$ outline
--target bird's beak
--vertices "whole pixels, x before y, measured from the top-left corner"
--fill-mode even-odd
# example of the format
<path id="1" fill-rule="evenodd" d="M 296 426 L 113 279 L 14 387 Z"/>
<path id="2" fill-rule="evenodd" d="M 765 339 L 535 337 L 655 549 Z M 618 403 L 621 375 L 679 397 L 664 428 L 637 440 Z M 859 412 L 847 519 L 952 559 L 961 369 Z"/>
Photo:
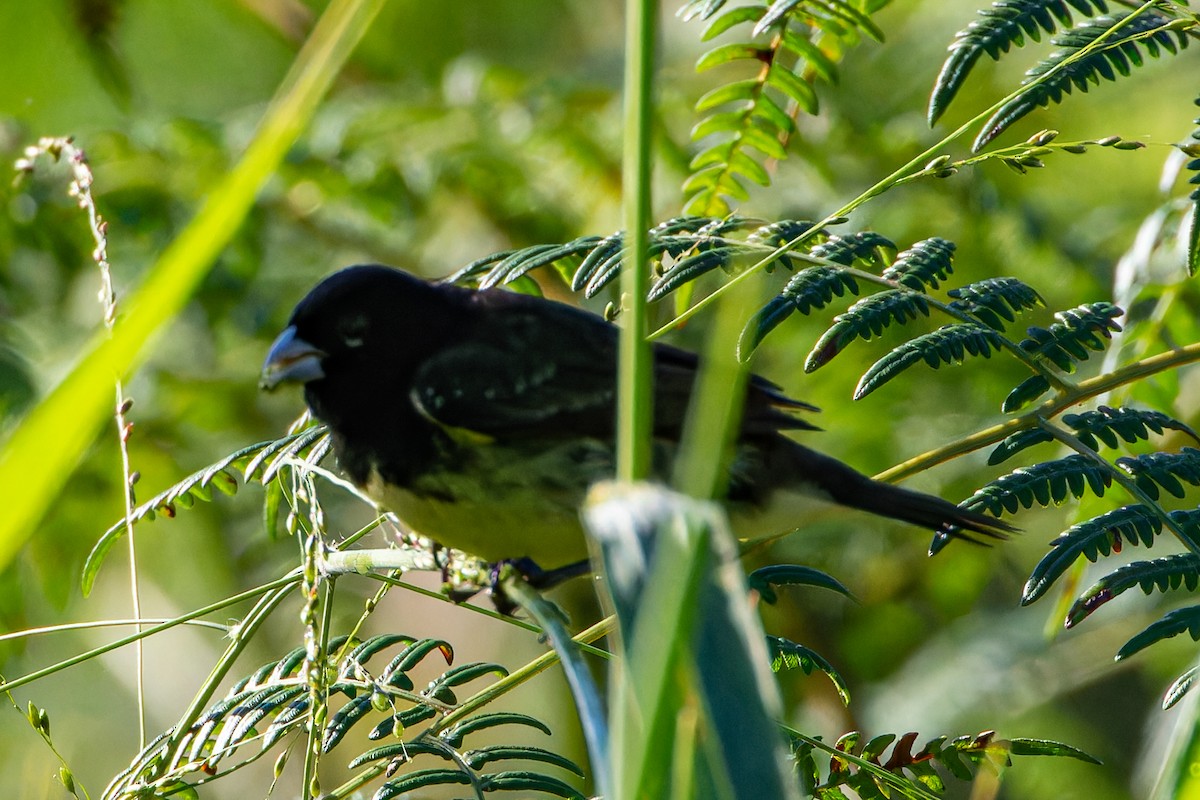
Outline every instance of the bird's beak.
<path id="1" fill-rule="evenodd" d="M 276 338 L 269 351 L 263 366 L 259 384 L 260 388 L 269 391 L 273 390 L 282 382 L 305 383 L 323 378 L 324 374 L 320 363 L 326 354 L 302 338 L 298 337 L 295 326 L 289 326 Z"/>

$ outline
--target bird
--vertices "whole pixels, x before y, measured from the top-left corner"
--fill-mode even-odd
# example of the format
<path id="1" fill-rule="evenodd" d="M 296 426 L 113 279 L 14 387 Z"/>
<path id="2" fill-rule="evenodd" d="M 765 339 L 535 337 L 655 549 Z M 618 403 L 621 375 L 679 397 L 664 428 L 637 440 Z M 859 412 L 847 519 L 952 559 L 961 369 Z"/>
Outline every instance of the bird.
<path id="1" fill-rule="evenodd" d="M 270 391 L 284 384 L 301 384 L 308 409 L 329 428 L 338 464 L 350 481 L 407 528 L 438 543 L 492 562 L 519 562 L 547 572 L 587 563 L 588 549 L 579 514 L 589 486 L 614 475 L 619 328 L 603 317 L 564 302 L 498 288 L 480 289 L 426 280 L 390 266 L 366 264 L 346 267 L 322 279 L 298 304 L 266 355 L 259 386 Z M 797 509 L 825 501 L 952 535 L 1003 538 L 1015 528 L 1002 521 L 935 496 L 880 482 L 791 438 L 788 432 L 820 430 L 798 415 L 818 408 L 785 395 L 779 386 L 758 375 L 749 376 L 724 498 L 734 532 L 741 537 L 785 533 L 797 527 Z M 700 363 L 697 354 L 665 343 L 653 343 L 653 471 L 660 480 L 669 474 Z"/>

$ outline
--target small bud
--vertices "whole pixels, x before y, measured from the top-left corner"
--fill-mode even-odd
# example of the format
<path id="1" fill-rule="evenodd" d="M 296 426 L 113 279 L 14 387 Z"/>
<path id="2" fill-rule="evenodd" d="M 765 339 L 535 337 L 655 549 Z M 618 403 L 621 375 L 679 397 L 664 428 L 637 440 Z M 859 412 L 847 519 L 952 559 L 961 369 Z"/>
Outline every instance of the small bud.
<path id="1" fill-rule="evenodd" d="M 1053 141 L 1059 135 L 1059 131 L 1046 129 L 1035 134 L 1027 140 L 1027 143 L 1036 146 L 1043 146 Z"/>
<path id="2" fill-rule="evenodd" d="M 930 161 L 925 165 L 924 170 L 929 171 L 934 171 L 948 163 L 951 158 L 948 154 L 943 154 L 938 156 Z"/>
<path id="3" fill-rule="evenodd" d="M 1119 136 L 1109 136 L 1096 140 L 1095 144 L 1105 147 L 1113 146 L 1122 141 Z"/>
<path id="4" fill-rule="evenodd" d="M 129 485 L 132 486 L 136 485 L 139 480 L 141 476 L 139 471 L 135 471 L 130 474 L 129 479 Z"/>
<path id="5" fill-rule="evenodd" d="M 1002 158 L 1003 163 L 1015 172 L 1019 174 L 1025 174 L 1027 171 L 1018 159 L 1010 158 Z"/>
<path id="6" fill-rule="evenodd" d="M 1087 146 L 1082 144 L 1063 145 L 1062 150 L 1068 153 L 1075 154 L 1087 153 Z"/>
<path id="7" fill-rule="evenodd" d="M 117 413 L 121 415 L 127 414 L 133 406 L 134 402 L 132 398 L 125 398 L 118 408 Z"/>

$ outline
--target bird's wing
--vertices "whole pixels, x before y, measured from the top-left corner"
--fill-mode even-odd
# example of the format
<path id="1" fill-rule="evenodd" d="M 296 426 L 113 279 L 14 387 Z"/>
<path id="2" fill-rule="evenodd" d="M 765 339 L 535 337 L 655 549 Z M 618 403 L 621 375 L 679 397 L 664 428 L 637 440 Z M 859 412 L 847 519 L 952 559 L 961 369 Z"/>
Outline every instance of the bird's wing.
<path id="1" fill-rule="evenodd" d="M 617 378 L 617 328 L 597 316 L 563 304 L 548 303 L 507 292 L 484 292 L 474 295 L 479 311 L 472 325 L 426 361 L 415 373 L 410 398 L 421 414 L 439 425 L 491 435 L 552 437 L 582 435 L 610 438 L 615 428 L 615 397 Z M 691 352 L 662 344 L 654 346 L 655 434 L 673 440 L 680 435 L 698 369 L 698 358 Z M 747 389 L 742 427 L 743 433 L 760 434 L 786 429 L 813 429 L 812 425 L 792 415 L 795 410 L 817 410 L 812 406 L 783 396 L 776 385 L 758 376 L 751 376 Z"/>
<path id="2" fill-rule="evenodd" d="M 564 305 L 542 303 L 527 305 L 494 295 L 469 326 L 416 369 L 409 397 L 421 414 L 438 425 L 496 436 L 534 435 L 540 438 L 576 435 L 607 436 L 614 424 L 616 360 L 616 329 L 599 319 Z"/>

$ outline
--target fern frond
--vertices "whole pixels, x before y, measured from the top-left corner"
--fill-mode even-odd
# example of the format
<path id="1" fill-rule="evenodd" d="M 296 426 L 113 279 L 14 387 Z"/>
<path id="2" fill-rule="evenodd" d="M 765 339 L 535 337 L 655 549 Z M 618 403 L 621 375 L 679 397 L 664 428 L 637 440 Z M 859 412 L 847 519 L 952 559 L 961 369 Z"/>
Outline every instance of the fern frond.
<path id="1" fill-rule="evenodd" d="M 1001 332 L 1006 331 L 1007 324 L 1015 321 L 1015 314 L 1044 305 L 1043 298 L 1033 288 L 1016 278 L 1008 277 L 998 277 L 985 279 L 962 287 L 951 289 L 946 294 L 955 299 L 948 305 L 954 310 L 971 315 L 988 327 Z"/>
<path id="2" fill-rule="evenodd" d="M 1113 476 L 1104 466 L 1079 453 L 1062 458 L 1020 468 L 989 483 L 978 490 L 959 506 L 973 510 L 984 510 L 1000 518 L 1005 512 L 1014 513 L 1022 507 L 1030 508 L 1035 504 L 1046 506 L 1063 503 L 1068 496 L 1079 498 L 1089 489 L 1098 497 L 1102 497 L 1111 484 Z"/>
<path id="3" fill-rule="evenodd" d="M 912 752 L 919 734 L 910 732 L 898 737 L 894 734 L 882 734 L 863 743 L 859 732 L 844 733 L 833 746 L 793 732 L 793 754 L 804 795 L 825 800 L 843 800 L 848 796 L 842 789 L 850 790 L 857 798 L 880 798 L 898 796 L 896 778 L 911 776 L 922 797 L 931 792 L 940 795 L 946 791 L 945 774 L 965 782 L 973 780 L 979 767 L 986 764 L 996 767 L 1011 764 L 1011 756 L 1044 756 L 1073 758 L 1094 764 L 1101 763 L 1086 752 L 1059 742 L 1037 739 L 999 739 L 993 731 L 955 737 L 940 736 L 929 740 L 917 753 Z M 817 760 L 818 752 L 823 756 L 821 765 Z"/>
<path id="4" fill-rule="evenodd" d="M 1116 656 L 1116 660 L 1122 660 L 1159 641 L 1187 632 L 1194 641 L 1200 641 L 1200 606 L 1191 606 L 1170 611 L 1128 641 L 1121 647 Z"/>
<path id="5" fill-rule="evenodd" d="M 819 110 L 814 84 L 819 80 L 833 82 L 837 76 L 836 62 L 847 48 L 858 43 L 863 36 L 882 40 L 882 34 L 867 12 L 843 0 L 776 0 L 770 3 L 737 6 L 717 15 L 725 3 L 706 2 L 686 4 L 679 14 L 685 19 L 712 19 L 701 37 L 706 41 L 750 24 L 749 39 L 722 44 L 706 52 L 696 63 L 698 73 L 729 63 L 749 62 L 753 75 L 714 88 L 697 101 L 695 110 L 703 115 L 690 134 L 696 143 L 714 136 L 715 141 L 701 148 L 690 164 L 691 174 L 683 185 L 686 212 L 721 216 L 730 212 L 731 202 L 748 199 L 747 184 L 770 185 L 770 175 L 762 161 L 786 159 L 786 142 L 796 129 L 795 119 L 801 111 L 814 116 Z"/>
<path id="6" fill-rule="evenodd" d="M 858 294 L 858 286 L 855 279 L 849 272 L 835 267 L 815 266 L 802 270 L 790 279 L 780 294 L 773 298 L 750 318 L 741 334 L 738 349 L 739 357 L 745 359 L 762 341 L 775 328 L 795 312 L 806 314 L 811 310 L 823 308 L 835 296 L 842 296 L 847 292 Z"/>
<path id="7" fill-rule="evenodd" d="M 855 400 L 861 399 L 898 375 L 904 370 L 922 360 L 935 370 L 944 364 L 961 364 L 969 356 L 990 357 L 992 352 L 1001 349 L 1000 335 L 995 331 L 982 325 L 970 323 L 959 323 L 944 326 L 936 330 L 918 337 L 897 347 L 873 364 L 860 379 L 853 395 Z"/>
<path id="8" fill-rule="evenodd" d="M 1078 557 L 1082 556 L 1093 562 L 1104 556 L 1121 552 L 1125 544 L 1151 547 L 1163 528 L 1162 518 L 1152 509 L 1142 504 L 1131 504 L 1073 526 L 1050 543 L 1052 549 L 1033 570 L 1023 590 L 1021 603 L 1026 606 L 1043 596 L 1053 583 L 1072 566 Z M 1200 509 L 1170 511 L 1168 516 L 1174 524 L 1188 536 L 1200 539 Z"/>
<path id="9" fill-rule="evenodd" d="M 883 271 L 882 277 L 918 292 L 925 292 L 929 288 L 937 288 L 940 280 L 946 280 L 953 271 L 952 261 L 956 245 L 952 242 L 938 237 L 934 237 L 915 243 L 911 248 L 898 254 L 894 262 Z"/>
<path id="10" fill-rule="evenodd" d="M 973 144 L 973 151 L 979 151 L 1003 131 L 1037 107 L 1059 102 L 1075 88 L 1086 93 L 1092 84 L 1099 84 L 1101 79 L 1112 81 L 1129 76 L 1134 68 L 1144 66 L 1143 49 L 1155 59 L 1164 51 L 1173 55 L 1188 45 L 1188 37 L 1179 26 L 1194 27 L 1194 23 L 1175 19 L 1156 12 L 1146 11 L 1131 18 L 1127 15 L 1101 16 L 1077 26 L 1051 41 L 1062 48 L 1029 70 L 1023 84 L 1030 88 L 1004 105 L 988 120 Z M 1060 65 L 1103 36 L 1107 38 L 1100 48 L 1060 69 Z M 1054 74 L 1035 84 L 1043 76 L 1057 69 Z"/>
<path id="11" fill-rule="evenodd" d="M 275 440 L 260 442 L 241 449 L 195 472 L 136 507 L 129 516 L 134 523 L 152 520 L 161 515 L 172 519 L 180 509 L 191 509 L 197 500 L 208 502 L 214 498 L 214 489 L 222 495 L 233 495 L 240 489 L 241 482 L 253 480 L 264 483 L 272 480 L 282 465 L 303 453 L 318 461 L 328 447 L 328 435 L 324 426 L 316 426 Z M 102 535 L 88 555 L 82 573 L 82 587 L 85 595 L 89 594 L 99 570 L 111 548 L 124 534 L 127 522 L 123 519 L 114 524 Z"/>
<path id="12" fill-rule="evenodd" d="M 1200 436 L 1190 426 L 1159 411 L 1124 408 L 1113 408 L 1101 405 L 1095 410 L 1082 413 L 1064 415 L 1063 422 L 1074 430 L 1082 442 L 1092 449 L 1098 449 L 1100 441 L 1110 447 L 1118 447 L 1120 440 L 1130 443 L 1148 439 L 1150 433 L 1161 434 L 1168 429 L 1181 432 L 1200 443 Z"/>
<path id="13" fill-rule="evenodd" d="M 766 639 L 771 668 L 775 672 L 786 670 L 801 669 L 805 675 L 810 675 L 815 671 L 819 671 L 828 677 L 845 705 L 849 705 L 850 695 L 845 680 L 831 663 L 817 652 L 807 647 L 783 638 L 768 635 Z"/>
<path id="14" fill-rule="evenodd" d="M 1071 25 L 1071 6 L 1082 14 L 1105 13 L 1108 7 L 1104 0 L 996 0 L 990 8 L 977 11 L 979 18 L 957 33 L 949 48 L 949 55 L 943 64 L 931 95 L 928 112 L 928 123 L 932 127 L 948 107 L 980 58 L 986 54 L 996 61 L 1013 46 L 1023 47 L 1027 36 L 1035 42 L 1040 41 L 1042 32 L 1054 34 L 1059 25 Z"/>
<path id="15" fill-rule="evenodd" d="M 1097 451 L 1102 444 L 1112 448 L 1118 447 L 1121 441 L 1132 443 L 1149 438 L 1150 432 L 1160 434 L 1169 429 L 1181 432 L 1200 442 L 1200 436 L 1189 426 L 1184 423 L 1158 411 L 1101 406 L 1096 409 L 1078 414 L 1067 414 L 1061 419 L 1087 447 Z M 1054 441 L 1053 436 L 1046 430 L 1035 428 L 1014 433 L 998 444 L 987 459 L 990 465 L 999 464 L 1021 451 L 1033 445 Z"/>
<path id="16" fill-rule="evenodd" d="M 1133 477 L 1136 485 L 1152 499 L 1157 500 L 1160 496 L 1159 487 L 1178 498 L 1183 498 L 1186 493 L 1181 480 L 1193 486 L 1200 485 L 1200 449 L 1185 447 L 1179 453 L 1165 453 L 1159 452 L 1121 458 L 1116 461 L 1116 465 Z"/>
<path id="17" fill-rule="evenodd" d="M 808 374 L 825 365 L 856 339 L 868 340 L 881 334 L 884 329 L 893 323 L 903 323 L 921 316 L 929 317 L 929 301 L 923 294 L 910 291 L 887 290 L 862 299 L 856 302 L 845 312 L 836 316 L 831 326 L 822 334 L 806 358 L 804 369 Z"/>
<path id="18" fill-rule="evenodd" d="M 456 748 L 461 746 L 464 738 L 478 731 L 493 728 L 504 725 L 519 725 L 533 728 L 547 735 L 551 734 L 550 728 L 541 721 L 528 715 L 515 712 L 487 712 L 470 717 L 448 729 L 441 734 L 441 738 L 451 746 Z"/>
<path id="19" fill-rule="evenodd" d="M 423 756 L 435 756 L 454 765 L 452 769 L 439 768 L 411 771 L 384 783 L 374 796 L 392 796 L 403 787 L 468 783 L 581 799 L 581 793 L 554 777 L 531 771 L 483 772 L 487 768 L 516 760 L 552 765 L 581 776 L 583 772 L 574 762 L 542 748 L 505 744 L 458 752 L 466 737 L 498 726 L 515 724 L 550 732 L 543 722 L 522 714 L 496 713 L 473 716 L 445 732 L 411 730 L 456 702 L 451 688 L 490 674 L 507 674 L 501 666 L 484 663 L 465 664 L 445 671 L 421 691 L 415 693 L 409 671 L 424 664 L 428 656 L 437 652 L 449 662 L 453 653 L 445 641 L 390 634 L 355 643 L 336 636 L 325 651 L 338 656 L 336 666 L 330 658 L 330 697 L 344 696 L 346 702 L 331 712 L 322 727 L 321 750 L 327 753 L 346 741 L 348 733 L 370 718 L 385 717 L 367 736 L 372 740 L 402 732 L 408 739 L 372 749 L 351 760 L 352 769 L 383 760 L 390 762 L 389 776 L 401 765 Z M 284 736 L 311 725 L 310 687 L 300 671 L 306 660 L 305 648 L 298 648 L 281 659 L 264 665 L 237 683 L 180 737 L 171 731 L 151 744 L 107 790 L 105 797 L 130 797 L 145 787 L 181 780 L 193 774 L 209 774 L 246 744 L 257 743 L 256 753 L 274 747 Z M 401 649 L 377 675 L 369 662 L 400 644 Z M 183 739 L 177 747 L 169 743 L 174 737 Z"/>
<path id="20" fill-rule="evenodd" d="M 1076 308 L 1055 313 L 1057 321 L 1048 328 L 1032 327 L 1027 329 L 1028 337 L 1019 343 L 1020 348 L 1033 357 L 1050 363 L 1067 373 L 1074 373 L 1077 362 L 1090 359 L 1091 351 L 1100 352 L 1105 350 L 1114 332 L 1122 330 L 1121 325 L 1114 320 L 1125 312 L 1111 303 L 1102 301 L 1083 305 Z"/>
<path id="21" fill-rule="evenodd" d="M 1163 592 L 1184 587 L 1193 592 L 1200 584 L 1200 557 L 1192 553 L 1178 553 L 1148 561 L 1137 561 L 1120 567 L 1102 578 L 1086 590 L 1073 604 L 1067 614 L 1065 624 L 1067 628 L 1074 627 L 1100 607 L 1129 589 L 1139 587 L 1147 596 L 1155 591 Z"/>

